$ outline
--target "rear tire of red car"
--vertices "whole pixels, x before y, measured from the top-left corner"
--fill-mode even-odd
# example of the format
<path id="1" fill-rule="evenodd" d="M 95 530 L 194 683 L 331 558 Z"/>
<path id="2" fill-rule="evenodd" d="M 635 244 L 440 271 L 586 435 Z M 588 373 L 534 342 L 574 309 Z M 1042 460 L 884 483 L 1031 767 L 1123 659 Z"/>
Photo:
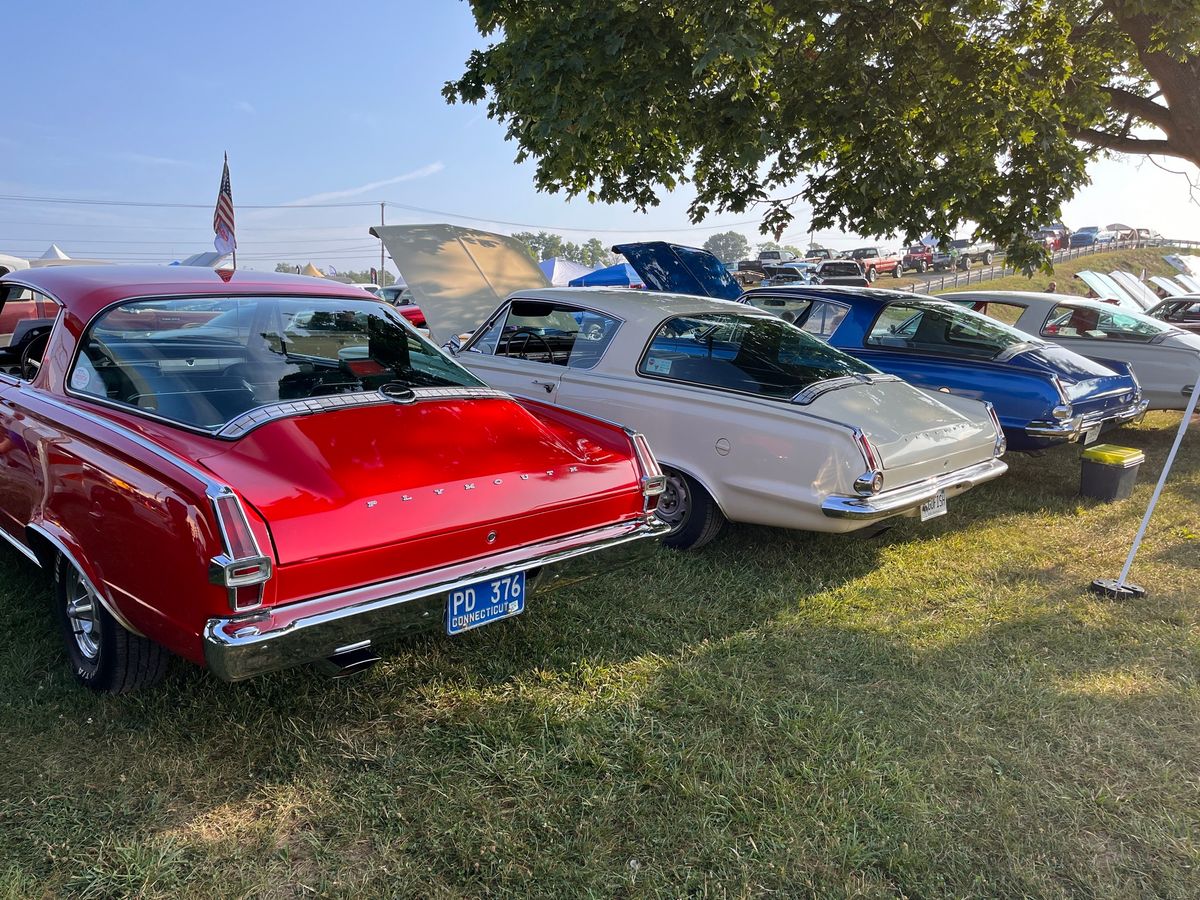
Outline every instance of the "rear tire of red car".
<path id="1" fill-rule="evenodd" d="M 90 583 L 66 557 L 60 554 L 55 561 L 53 594 L 55 607 L 72 670 L 77 680 L 86 687 L 101 693 L 120 694 L 144 688 L 160 680 L 167 670 L 169 653 L 157 644 L 126 629 L 112 616 L 95 595 Z"/>
<path id="2" fill-rule="evenodd" d="M 867 269 L 866 278 L 869 283 L 874 283 L 877 277 L 877 273 L 876 268 L 873 266 Z"/>
<path id="3" fill-rule="evenodd" d="M 667 484 L 665 492 L 658 499 L 658 516 L 673 528 L 662 540 L 665 546 L 680 550 L 692 550 L 700 548 L 715 538 L 725 524 L 725 518 L 715 502 L 702 485 L 690 476 L 672 469 L 664 468 Z"/>

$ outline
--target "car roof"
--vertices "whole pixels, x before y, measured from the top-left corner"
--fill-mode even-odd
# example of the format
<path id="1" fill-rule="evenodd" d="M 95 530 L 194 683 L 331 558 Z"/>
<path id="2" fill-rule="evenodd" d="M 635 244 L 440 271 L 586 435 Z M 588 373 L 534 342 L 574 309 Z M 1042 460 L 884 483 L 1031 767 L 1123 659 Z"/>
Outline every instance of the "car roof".
<path id="1" fill-rule="evenodd" d="M 246 270 L 220 271 L 204 267 L 178 266 L 105 266 L 47 267 L 14 271 L 0 279 L 0 283 L 17 283 L 54 297 L 74 314 L 86 320 L 105 307 L 120 300 L 146 296 L 185 295 L 221 296 L 262 294 L 275 292 L 319 296 L 337 296 L 358 299 L 370 299 L 370 295 L 355 286 L 304 276 Z"/>
<path id="2" fill-rule="evenodd" d="M 1051 305 L 1062 305 L 1092 308 L 1110 312 L 1114 310 L 1125 313 L 1140 312 L 1116 304 L 1079 296 L 1044 292 L 1020 291 L 994 291 L 981 290 L 957 292 L 943 295 L 947 299 L 968 299 L 989 302 L 1003 302 L 1010 299 L 1036 304 Z"/>
<path id="3" fill-rule="evenodd" d="M 624 288 L 534 288 L 513 292 L 509 298 L 534 299 L 578 305 L 600 312 L 608 313 L 643 331 L 656 326 L 670 316 L 712 312 L 759 314 L 759 310 L 742 303 L 692 295 Z"/>
<path id="4" fill-rule="evenodd" d="M 788 293 L 806 296 L 817 295 L 848 300 L 863 301 L 880 306 L 900 299 L 909 300 L 938 301 L 942 298 L 886 289 L 830 285 L 786 285 L 774 288 L 768 287 L 752 288 L 745 294 L 775 294 Z"/>

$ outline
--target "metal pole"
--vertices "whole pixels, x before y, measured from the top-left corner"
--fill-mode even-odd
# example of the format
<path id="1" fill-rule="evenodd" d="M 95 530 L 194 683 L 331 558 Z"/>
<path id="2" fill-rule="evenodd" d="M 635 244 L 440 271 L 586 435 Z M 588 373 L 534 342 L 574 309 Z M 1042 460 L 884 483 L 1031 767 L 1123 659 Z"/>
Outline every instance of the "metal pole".
<path id="1" fill-rule="evenodd" d="M 1173 463 L 1200 398 L 1200 378 L 1194 385 L 1180 425 L 1149 503 L 1121 572 L 1115 583 L 1104 580 L 1095 581 L 1092 585 L 1093 592 L 1115 597 L 1140 596 L 1146 592 L 1138 585 L 1131 585 L 1126 582 L 1138 550 L 1146 532 L 1153 512 L 1159 499 Z"/>
<path id="2" fill-rule="evenodd" d="M 380 265 L 378 274 L 379 284 L 381 288 L 385 283 L 384 269 L 385 259 L 385 249 L 383 240 L 381 236 L 380 241 Z M 380 210 L 381 214 L 380 223 L 381 227 L 385 226 L 385 202 L 380 202 Z"/>

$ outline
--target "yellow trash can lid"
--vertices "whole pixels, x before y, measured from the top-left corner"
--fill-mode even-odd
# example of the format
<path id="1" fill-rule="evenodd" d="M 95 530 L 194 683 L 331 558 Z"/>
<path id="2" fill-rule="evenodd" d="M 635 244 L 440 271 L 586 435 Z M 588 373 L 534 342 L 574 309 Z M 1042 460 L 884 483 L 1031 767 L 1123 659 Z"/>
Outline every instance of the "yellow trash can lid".
<path id="1" fill-rule="evenodd" d="M 1143 462 L 1145 458 L 1143 452 L 1137 449 L 1106 444 L 1098 444 L 1084 450 L 1082 454 L 1083 459 L 1100 464 L 1128 468 Z"/>

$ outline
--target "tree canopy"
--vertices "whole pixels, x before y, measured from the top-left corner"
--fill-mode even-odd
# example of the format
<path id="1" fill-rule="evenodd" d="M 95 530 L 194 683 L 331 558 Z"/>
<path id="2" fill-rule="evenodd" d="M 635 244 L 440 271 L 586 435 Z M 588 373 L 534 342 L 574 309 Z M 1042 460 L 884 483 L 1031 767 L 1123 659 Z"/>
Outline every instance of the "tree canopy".
<path id="1" fill-rule="evenodd" d="M 531 257 L 536 261 L 560 257 L 589 266 L 600 267 L 612 264 L 615 258 L 605 243 L 598 238 L 593 237 L 579 245 L 565 240 L 560 235 L 543 231 L 538 232 L 519 232 L 511 235 L 524 243 Z"/>
<path id="2" fill-rule="evenodd" d="M 516 0 L 470 0 L 480 32 L 494 41 L 469 56 L 463 75 L 443 88 L 449 101 L 486 102 L 489 116 L 505 123 L 519 160 L 534 158 L 539 189 L 645 209 L 659 203 L 659 195 L 689 180 L 697 193 L 688 211 L 695 222 L 715 212 L 761 211 L 763 231 L 779 239 L 792 222 L 796 200 L 811 205 L 812 217 L 803 230 L 837 228 L 870 236 L 952 236 L 964 222 L 976 222 L 978 234 L 1007 246 L 1014 261 L 1030 264 L 1044 260 L 1044 250 L 1027 236 L 1029 229 L 1059 218 L 1061 204 L 1087 181 L 1086 164 L 1100 150 L 1174 155 L 1200 164 L 1200 5 L 1194 0 L 837 0 L 620 0 L 537 4 Z"/>
<path id="3" fill-rule="evenodd" d="M 704 242 L 703 247 L 725 263 L 735 263 L 748 257 L 750 250 L 750 244 L 746 237 L 738 231 L 730 231 L 713 234 Z"/>

